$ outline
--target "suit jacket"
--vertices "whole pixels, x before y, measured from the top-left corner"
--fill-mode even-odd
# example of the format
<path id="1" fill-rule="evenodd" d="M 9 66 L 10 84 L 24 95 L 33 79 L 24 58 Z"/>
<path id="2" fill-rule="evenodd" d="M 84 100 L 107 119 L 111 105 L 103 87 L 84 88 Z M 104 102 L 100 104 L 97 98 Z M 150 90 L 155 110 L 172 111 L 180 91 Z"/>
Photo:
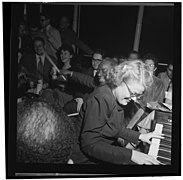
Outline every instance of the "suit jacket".
<path id="1" fill-rule="evenodd" d="M 73 80 L 73 83 L 75 83 L 75 90 L 74 97 L 76 98 L 80 97 L 84 99 L 84 101 L 89 97 L 89 93 L 90 95 L 93 91 L 93 88 L 89 87 L 82 83 L 80 83 L 81 82 L 83 81 L 81 80 L 87 81 L 83 79 L 86 78 L 85 77 L 88 78 L 88 79 L 92 79 L 94 78 L 93 75 L 93 70 L 94 72 L 93 68 L 88 68 L 90 69 L 82 69 L 81 72 L 83 75 L 84 76 L 86 76 L 84 77 L 85 78 L 81 77 L 82 76 L 80 73 L 80 77 L 83 78 L 81 79 L 79 83 L 78 83 L 74 82 Z M 88 77 L 86 77 L 87 76 L 85 75 L 90 76 Z"/>
<path id="2" fill-rule="evenodd" d="M 28 74 L 28 77 L 34 81 L 38 80 L 39 78 L 38 74 L 37 67 L 36 55 L 34 53 L 30 53 L 32 54 L 29 54 L 24 57 L 23 58 L 20 63 L 20 65 L 23 69 L 24 71 L 25 69 L 27 76 Z M 46 57 L 45 58 L 43 69 L 43 81 L 48 82 L 46 83 L 50 83 L 51 79 L 50 70 L 51 72 L 52 66 L 51 64 Z M 54 62 L 56 61 L 54 57 L 50 56 L 50 57 Z"/>
<path id="3" fill-rule="evenodd" d="M 90 76 L 82 73 L 77 72 L 73 72 L 71 79 L 75 82 L 88 87 L 89 89 L 90 87 L 93 91 L 95 87 L 96 89 L 96 86 L 99 86 L 99 82 L 97 82 L 97 78 L 93 77 Z"/>
<path id="4" fill-rule="evenodd" d="M 153 76 L 153 84 L 144 91 L 144 94 L 141 100 L 139 101 L 142 106 L 146 106 L 148 102 L 163 102 L 165 95 L 165 89 L 163 81 L 155 76 Z"/>
<path id="5" fill-rule="evenodd" d="M 106 85 L 105 85 L 98 88 L 93 92 L 89 98 L 83 105 L 79 115 L 78 119 L 80 123 L 81 130 L 79 138 L 79 144 L 76 144 L 75 152 L 73 154 L 72 158 L 76 164 L 79 163 L 108 162 L 106 163 L 121 164 L 131 161 L 132 150 L 112 145 L 117 139 L 119 137 L 123 138 L 133 143 L 137 143 L 140 133 L 129 129 L 127 129 L 123 126 L 123 122 L 124 114 L 122 107 L 118 105 L 112 92 L 110 88 Z M 80 143 L 80 150 L 78 147 Z"/>
<path id="6" fill-rule="evenodd" d="M 165 92 L 167 90 L 169 85 L 170 79 L 167 74 L 167 72 L 161 72 L 163 73 L 159 73 L 157 77 L 161 79 L 163 81 L 165 88 Z"/>

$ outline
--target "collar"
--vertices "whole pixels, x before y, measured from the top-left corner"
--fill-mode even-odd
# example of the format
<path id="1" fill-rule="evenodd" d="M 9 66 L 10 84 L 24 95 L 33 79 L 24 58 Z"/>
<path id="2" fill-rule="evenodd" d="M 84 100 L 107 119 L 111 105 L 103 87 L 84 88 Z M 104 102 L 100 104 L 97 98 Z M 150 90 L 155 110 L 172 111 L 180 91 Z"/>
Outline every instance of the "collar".
<path id="1" fill-rule="evenodd" d="M 44 65 L 45 58 L 45 54 L 41 55 L 42 56 L 36 54 L 36 58 L 37 62 L 38 63 L 40 59 L 39 58 L 41 57 L 41 60 Z"/>

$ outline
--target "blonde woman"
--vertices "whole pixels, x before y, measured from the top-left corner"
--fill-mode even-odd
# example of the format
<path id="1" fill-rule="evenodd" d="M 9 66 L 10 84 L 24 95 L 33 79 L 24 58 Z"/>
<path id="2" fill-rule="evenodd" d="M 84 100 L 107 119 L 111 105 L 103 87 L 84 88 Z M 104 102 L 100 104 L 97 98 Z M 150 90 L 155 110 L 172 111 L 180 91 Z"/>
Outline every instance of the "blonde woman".
<path id="1" fill-rule="evenodd" d="M 141 95 L 147 87 L 151 85 L 153 80 L 151 74 L 146 70 L 143 62 L 139 61 L 126 61 L 121 64 L 113 68 L 106 78 L 107 84 L 103 86 L 96 89 L 85 103 L 84 103 L 80 112 L 79 118 L 81 131 L 72 158 L 75 164 L 89 164 L 94 163 L 98 164 L 102 163 L 123 164 L 160 164 L 160 162 L 154 158 L 146 154 L 129 149 L 113 145 L 117 139 L 120 137 L 129 141 L 133 143 L 137 143 L 141 141 L 149 143 L 152 137 L 161 138 L 163 137 L 159 134 L 151 133 L 144 134 L 128 129 L 123 126 L 124 113 L 121 105 L 127 105 L 130 100 L 135 96 Z"/>

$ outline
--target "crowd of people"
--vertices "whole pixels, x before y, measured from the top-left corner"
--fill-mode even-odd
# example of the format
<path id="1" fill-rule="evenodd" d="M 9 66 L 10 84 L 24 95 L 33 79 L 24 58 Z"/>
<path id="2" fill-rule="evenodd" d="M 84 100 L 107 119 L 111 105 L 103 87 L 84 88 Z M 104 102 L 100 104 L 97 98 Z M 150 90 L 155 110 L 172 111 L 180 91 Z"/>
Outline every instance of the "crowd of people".
<path id="1" fill-rule="evenodd" d="M 172 106 L 172 88 L 173 64 L 169 62 L 166 72 L 162 72 L 157 75 L 156 71 L 158 67 L 158 58 L 152 54 L 148 53 L 141 58 L 138 52 L 134 51 L 130 52 L 127 58 L 121 55 L 115 55 L 111 57 L 106 56 L 103 50 L 99 49 L 93 50 L 80 40 L 70 26 L 70 21 L 68 17 L 64 16 L 60 18 L 59 25 L 60 29 L 58 30 L 51 25 L 51 19 L 45 14 L 40 14 L 40 28 L 33 27 L 28 30 L 26 26 L 26 22 L 20 22 L 19 26 L 18 43 L 18 61 L 17 126 L 17 162 L 32 163 L 52 163 L 87 164 L 162 164 L 158 160 L 133 147 L 129 148 L 125 146 L 128 142 L 138 145 L 141 141 L 149 144 L 152 137 L 159 138 L 163 138 L 162 134 L 157 134 L 153 132 L 148 132 L 142 133 L 135 128 L 127 128 L 130 121 L 136 112 L 138 106 L 144 109 L 148 106 L 154 108 L 163 103 Z M 90 56 L 90 58 L 76 55 L 73 46 L 77 47 Z M 126 143 L 121 143 L 120 139 Z"/>

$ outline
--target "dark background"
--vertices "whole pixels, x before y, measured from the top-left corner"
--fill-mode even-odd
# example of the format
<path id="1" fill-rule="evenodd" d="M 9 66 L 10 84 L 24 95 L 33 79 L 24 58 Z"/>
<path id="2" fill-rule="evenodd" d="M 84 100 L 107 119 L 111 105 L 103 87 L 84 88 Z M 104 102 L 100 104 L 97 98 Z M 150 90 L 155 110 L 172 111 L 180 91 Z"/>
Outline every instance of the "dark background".
<path id="1" fill-rule="evenodd" d="M 106 4 L 108 3 L 98 4 L 86 3 L 80 5 L 80 24 L 79 35 L 80 39 L 84 41 L 87 45 L 93 49 L 100 48 L 104 49 L 109 56 L 119 54 L 127 56 L 130 51 L 132 51 L 134 42 L 137 19 L 138 11 L 138 3 L 133 5 L 133 3 L 126 5 L 116 3 Z M 164 5 L 157 3 L 152 4 L 151 2 L 150 6 L 145 6 L 143 20 L 140 43 L 139 50 L 141 56 L 148 52 L 155 54 L 159 58 L 159 62 L 166 63 L 170 61 L 174 61 L 173 56 L 173 42 L 174 12 L 174 8 L 173 4 Z M 61 3 L 43 3 L 43 12 L 48 14 L 51 19 L 51 23 L 54 27 L 58 28 L 58 24 L 59 20 L 62 15 L 66 15 L 73 19 L 74 3 L 70 3 L 65 4 Z M 39 26 L 39 3 L 27 3 L 27 18 L 30 25 L 35 23 Z M 19 3 L 20 8 L 19 12 L 19 19 L 23 18 L 23 3 Z"/>

